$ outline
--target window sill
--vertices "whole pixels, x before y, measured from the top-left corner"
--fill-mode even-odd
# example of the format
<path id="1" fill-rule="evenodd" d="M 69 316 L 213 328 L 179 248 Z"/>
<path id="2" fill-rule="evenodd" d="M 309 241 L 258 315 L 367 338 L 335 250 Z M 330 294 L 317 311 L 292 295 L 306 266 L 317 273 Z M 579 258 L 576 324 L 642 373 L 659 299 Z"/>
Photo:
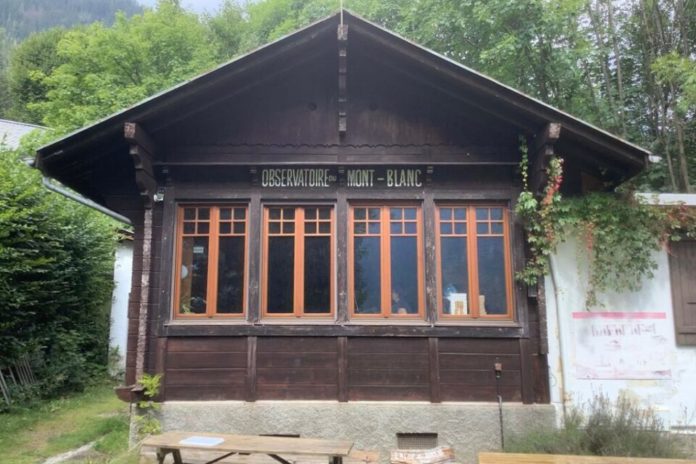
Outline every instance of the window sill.
<path id="1" fill-rule="evenodd" d="M 457 320 L 449 319 L 447 320 L 439 320 L 435 322 L 434 326 L 465 326 L 469 327 L 473 326 L 480 327 L 509 327 L 520 328 L 524 326 L 517 321 L 507 320 L 494 320 L 472 319 L 463 319 Z"/>

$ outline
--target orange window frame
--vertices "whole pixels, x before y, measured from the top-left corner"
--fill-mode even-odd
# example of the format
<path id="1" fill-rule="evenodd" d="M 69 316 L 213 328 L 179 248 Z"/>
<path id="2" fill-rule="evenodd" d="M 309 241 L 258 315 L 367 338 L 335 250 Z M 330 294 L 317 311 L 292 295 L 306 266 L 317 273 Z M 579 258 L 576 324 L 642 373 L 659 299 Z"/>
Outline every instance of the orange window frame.
<path id="1" fill-rule="evenodd" d="M 249 230 L 248 217 L 249 213 L 247 205 L 232 204 L 226 205 L 186 204 L 178 205 L 177 214 L 173 308 L 175 319 L 227 318 L 237 319 L 244 318 L 247 312 L 248 262 L 248 236 Z M 187 313 L 182 313 L 179 306 L 181 287 L 181 280 L 183 241 L 184 237 L 197 237 L 208 237 L 208 265 L 206 281 L 206 312 L 201 314 Z M 227 236 L 239 236 L 244 237 L 244 256 L 243 265 L 244 273 L 242 295 L 242 311 L 238 313 L 217 313 L 219 238 Z M 198 221 L 198 208 L 209 208 L 209 220 Z M 188 208 L 194 208 L 196 212 L 196 219 L 191 221 L 185 219 L 184 211 Z M 195 222 L 195 233 L 184 233 L 184 222 Z M 198 222 L 208 222 L 209 228 L 208 233 L 198 233 Z M 231 219 L 220 219 L 220 209 L 232 209 Z M 234 209 L 244 209 L 244 219 L 234 219 Z M 234 233 L 234 223 L 244 223 L 244 233 Z M 220 223 L 230 223 L 230 233 L 220 233 Z"/>
<path id="2" fill-rule="evenodd" d="M 265 205 L 263 210 L 262 247 L 261 274 L 261 313 L 263 318 L 312 318 L 323 319 L 332 318 L 336 312 L 335 283 L 335 236 L 336 232 L 335 217 L 335 208 L 331 205 L 317 204 L 319 205 Z M 304 238 L 314 236 L 330 236 L 330 274 L 329 278 L 330 286 L 329 292 L 330 298 L 329 313 L 305 313 L 304 308 L 304 270 L 305 242 Z M 286 313 L 275 313 L 269 312 L 268 303 L 268 243 L 270 236 L 290 236 L 294 238 L 293 293 L 293 311 Z M 280 233 L 270 233 L 269 228 L 270 222 L 279 220 L 269 219 L 269 211 L 274 208 L 285 209 L 294 208 L 294 220 L 285 220 L 282 212 L 280 221 L 281 226 Z M 311 208 L 328 208 L 330 212 L 329 222 L 330 226 L 330 233 L 319 233 L 319 223 L 327 220 L 320 220 L 318 210 L 316 219 L 306 219 L 305 210 Z M 291 222 L 295 225 L 293 232 L 285 233 L 282 227 L 283 222 Z M 306 233 L 305 228 L 305 223 L 314 223 L 316 227 L 316 233 Z"/>
<path id="3" fill-rule="evenodd" d="M 439 317 L 444 320 L 478 319 L 483 320 L 511 320 L 514 315 L 512 264 L 510 239 L 509 208 L 503 205 L 495 204 L 438 204 L 435 209 L 436 259 L 437 267 L 437 300 Z M 478 237 L 503 237 L 506 302 L 507 310 L 505 314 L 481 314 L 480 302 L 479 298 L 480 294 L 478 270 Z M 469 309 L 468 314 L 462 315 L 448 314 L 444 312 L 442 281 L 442 251 L 441 240 L 443 236 L 465 237 L 467 245 L 468 292 L 467 299 Z M 454 213 L 451 220 L 441 220 L 441 210 L 445 208 L 464 208 L 466 212 L 466 226 L 464 234 L 456 233 L 454 225 L 457 222 L 465 222 L 454 220 Z M 476 208 L 489 208 L 489 218 L 482 220 L 476 218 Z M 502 220 L 495 220 L 490 218 L 490 211 L 493 207 L 502 209 Z M 441 234 L 441 223 L 452 223 L 452 234 Z M 487 223 L 489 232 L 484 234 L 477 233 L 477 227 L 478 223 Z M 502 223 L 502 233 L 493 233 L 491 223 Z"/>
<path id="4" fill-rule="evenodd" d="M 362 319 L 382 319 L 386 318 L 409 319 L 424 319 L 425 313 L 425 300 L 423 234 L 423 219 L 421 206 L 416 204 L 354 204 L 349 207 L 347 251 L 348 255 L 348 305 L 351 318 Z M 400 222 L 404 225 L 406 221 L 403 214 L 401 219 L 391 220 L 390 215 L 391 208 L 416 208 L 416 213 L 417 263 L 418 301 L 417 314 L 396 314 L 392 312 L 391 257 L 391 236 L 415 236 L 405 233 L 405 228 L 402 227 L 402 233 L 396 234 L 391 234 L 391 223 Z M 373 314 L 360 314 L 355 311 L 354 252 L 354 240 L 356 236 L 371 236 L 380 238 L 380 312 Z M 355 209 L 361 208 L 378 208 L 380 212 L 380 232 L 375 234 L 370 233 L 366 225 L 366 234 L 355 234 Z M 367 219 L 356 222 L 377 222 Z"/>

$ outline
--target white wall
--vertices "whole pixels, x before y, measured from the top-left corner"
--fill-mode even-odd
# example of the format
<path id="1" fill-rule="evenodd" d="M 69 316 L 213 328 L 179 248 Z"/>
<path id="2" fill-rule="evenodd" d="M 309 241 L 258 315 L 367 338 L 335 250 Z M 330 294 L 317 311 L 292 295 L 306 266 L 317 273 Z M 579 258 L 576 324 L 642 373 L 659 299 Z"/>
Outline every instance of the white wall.
<path id="1" fill-rule="evenodd" d="M 132 240 L 122 240 L 117 247 L 115 258 L 114 273 L 114 287 L 112 299 L 110 335 L 110 347 L 117 350 L 121 357 L 117 366 L 113 366 L 116 370 L 125 371 L 125 358 L 127 346 L 128 330 L 128 307 L 129 295 L 131 287 L 132 269 L 133 244 Z"/>
<path id="2" fill-rule="evenodd" d="M 598 296 L 603 306 L 589 309 L 593 312 L 640 312 L 665 313 L 665 319 L 658 322 L 658 326 L 666 327 L 657 343 L 651 343 L 648 336 L 643 346 L 616 346 L 619 352 L 610 355 L 623 357 L 630 363 L 637 360 L 647 359 L 656 354 L 660 356 L 662 367 L 670 373 L 648 379 L 626 378 L 632 376 L 625 373 L 607 376 L 615 378 L 587 378 L 577 370 L 578 361 L 582 361 L 582 339 L 580 315 L 573 318 L 572 313 L 586 311 L 587 271 L 586 251 L 575 239 L 560 245 L 552 259 L 553 275 L 558 286 L 556 293 L 552 276 L 547 276 L 545 282 L 548 319 L 549 351 L 549 367 L 552 403 L 556 405 L 560 415 L 564 389 L 567 404 L 581 405 L 600 392 L 614 399 L 622 390 L 644 405 L 651 407 L 660 415 L 666 427 L 681 431 L 690 430 L 696 433 L 696 347 L 678 347 L 675 342 L 668 255 L 664 250 L 655 254 L 658 267 L 653 278 L 644 282 L 641 291 L 620 293 L 612 292 Z M 597 353 L 596 358 L 603 358 L 603 353 Z"/>

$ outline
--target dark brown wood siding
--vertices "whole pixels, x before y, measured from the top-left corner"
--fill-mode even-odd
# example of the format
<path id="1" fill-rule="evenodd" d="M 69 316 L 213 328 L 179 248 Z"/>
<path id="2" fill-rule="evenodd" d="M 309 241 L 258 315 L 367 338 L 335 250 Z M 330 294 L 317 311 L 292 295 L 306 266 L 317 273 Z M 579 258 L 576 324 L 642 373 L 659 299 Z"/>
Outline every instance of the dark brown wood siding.
<path id="1" fill-rule="evenodd" d="M 337 342 L 335 338 L 301 337 L 259 337 L 258 341 L 256 363 L 256 398 L 261 399 L 335 399 L 337 395 L 338 373 Z"/>
<path id="2" fill-rule="evenodd" d="M 244 400 L 247 370 L 247 340 L 243 337 L 192 337 L 170 339 L 167 344 L 166 366 L 164 381 L 166 400 Z"/>

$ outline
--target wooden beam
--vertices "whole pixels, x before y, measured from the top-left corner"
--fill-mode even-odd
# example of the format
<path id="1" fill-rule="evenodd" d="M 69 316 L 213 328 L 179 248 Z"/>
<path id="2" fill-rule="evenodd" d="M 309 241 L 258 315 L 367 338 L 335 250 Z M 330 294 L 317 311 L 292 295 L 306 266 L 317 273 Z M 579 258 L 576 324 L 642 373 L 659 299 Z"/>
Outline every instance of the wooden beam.
<path id="1" fill-rule="evenodd" d="M 430 388 L 430 401 L 433 403 L 441 403 L 440 378 L 439 346 L 439 339 L 431 336 L 428 340 L 429 354 L 429 366 Z"/>
<path id="2" fill-rule="evenodd" d="M 139 147 L 146 152 L 152 158 L 157 157 L 157 145 L 140 124 L 133 122 L 126 122 L 124 125 L 124 137 L 132 146 L 134 145 Z"/>
<path id="3" fill-rule="evenodd" d="M 561 123 L 553 122 L 547 124 L 541 132 L 536 136 L 532 145 L 533 147 L 529 152 L 530 169 L 529 174 L 529 180 L 530 190 L 534 193 L 543 194 L 543 187 L 546 183 L 547 179 L 546 171 L 550 160 L 555 154 L 554 148 L 561 135 Z"/>
<path id="4" fill-rule="evenodd" d="M 138 123 L 130 122 L 124 123 L 124 137 L 130 145 L 129 153 L 134 162 L 135 176 L 135 181 L 146 208 L 151 208 L 154 200 L 154 196 L 157 190 L 157 184 L 153 170 L 153 159 L 157 151 L 157 147 L 154 141 Z"/>
<path id="5" fill-rule="evenodd" d="M 348 33 L 348 25 L 340 24 L 337 31 L 338 47 L 338 127 L 339 137 L 345 137 L 347 130 L 347 112 L 348 102 L 347 79 L 347 55 Z"/>
<path id="6" fill-rule="evenodd" d="M 348 397 L 348 341 L 347 337 L 337 337 L 337 344 L 338 380 L 337 397 L 339 402 L 347 402 L 349 398 Z"/>

